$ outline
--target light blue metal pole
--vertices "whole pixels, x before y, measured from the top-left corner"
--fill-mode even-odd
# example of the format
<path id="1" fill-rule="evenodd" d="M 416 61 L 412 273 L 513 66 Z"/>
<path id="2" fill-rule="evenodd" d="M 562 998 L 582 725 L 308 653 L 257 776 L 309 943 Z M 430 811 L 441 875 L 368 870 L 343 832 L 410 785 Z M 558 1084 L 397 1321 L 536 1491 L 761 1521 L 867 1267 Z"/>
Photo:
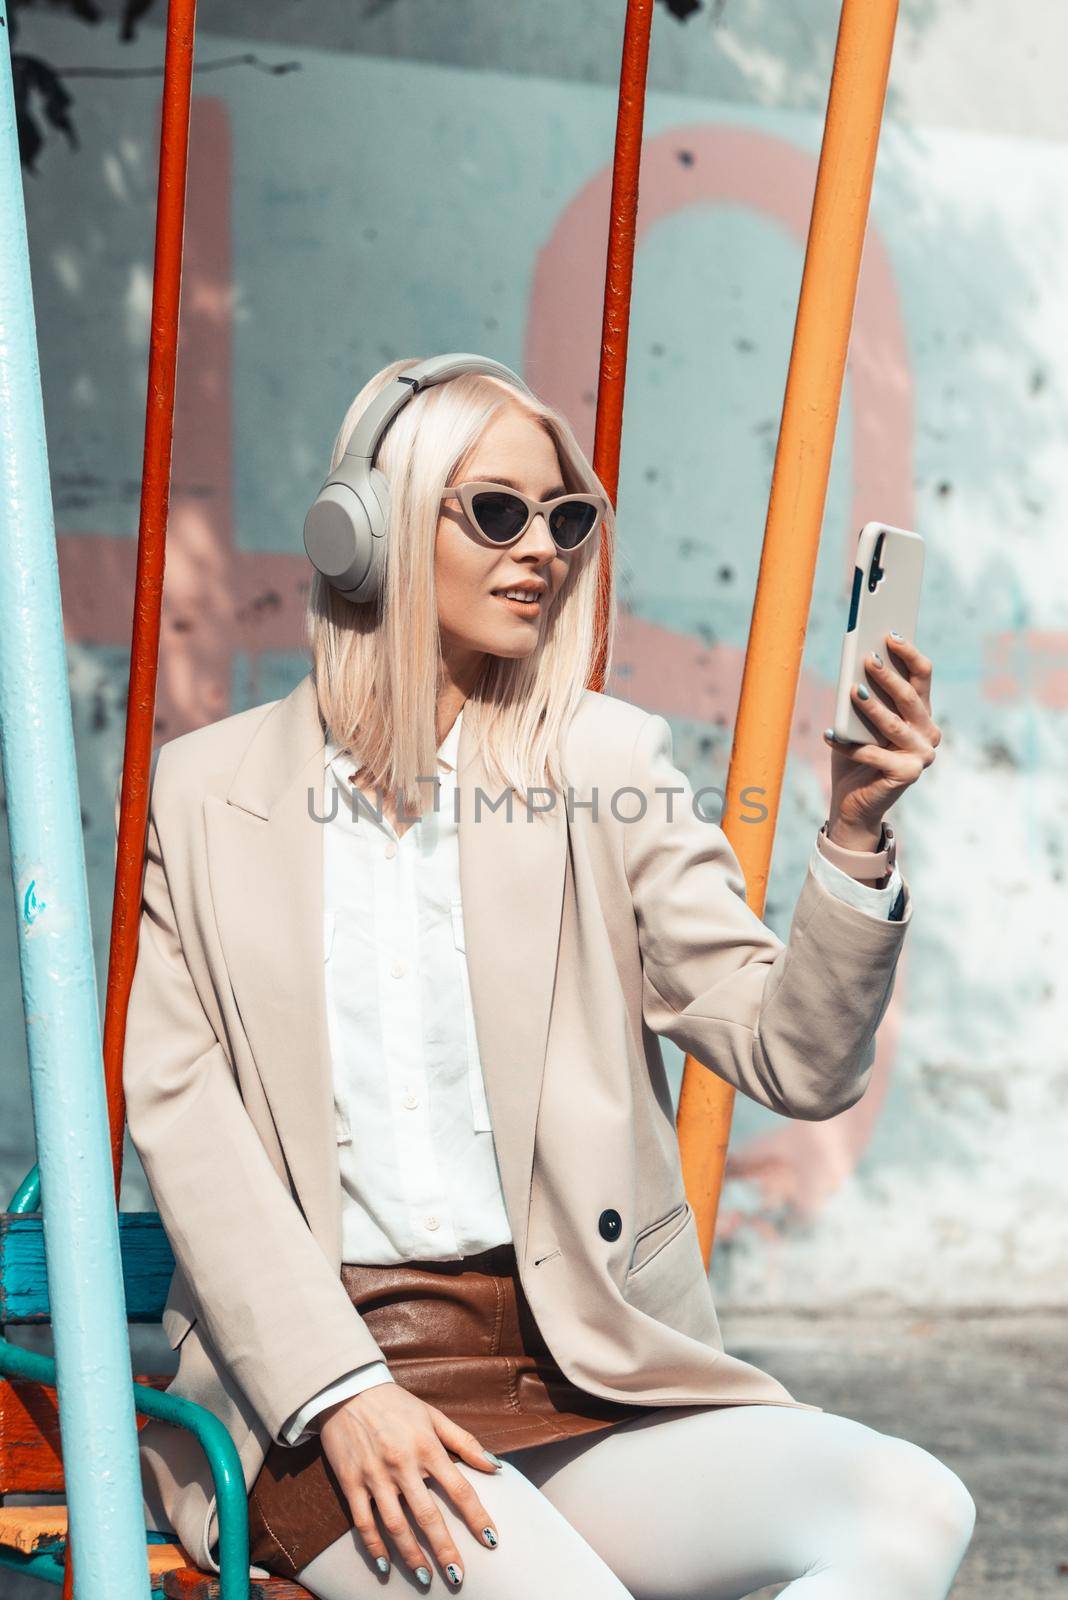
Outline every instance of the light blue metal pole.
<path id="1" fill-rule="evenodd" d="M 100 1025 L 28 250 L 11 74 L 10 41 L 5 0 L 0 0 L 0 742 L 8 815 L 19 951 L 56 1361 L 61 1431 L 77 1600 L 147 1600 L 150 1592 L 129 1349 L 103 1074 Z"/>

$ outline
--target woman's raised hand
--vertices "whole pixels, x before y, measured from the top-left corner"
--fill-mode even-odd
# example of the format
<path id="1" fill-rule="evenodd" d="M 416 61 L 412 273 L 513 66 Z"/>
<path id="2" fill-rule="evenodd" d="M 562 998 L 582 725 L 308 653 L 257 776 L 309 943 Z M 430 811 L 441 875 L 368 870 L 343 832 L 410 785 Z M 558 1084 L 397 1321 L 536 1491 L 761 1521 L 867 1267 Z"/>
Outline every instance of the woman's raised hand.
<path id="1" fill-rule="evenodd" d="M 347 1498 L 356 1530 L 382 1573 L 389 1573 L 389 1555 L 376 1523 L 372 1502 L 402 1557 L 420 1580 L 429 1585 L 431 1576 L 424 1555 L 401 1505 L 402 1495 L 452 1587 L 457 1587 L 463 1578 L 463 1560 L 424 1478 L 432 1475 L 448 1494 L 479 1543 L 495 1549 L 499 1536 L 473 1486 L 449 1456 L 449 1450 L 480 1471 L 496 1472 L 502 1464 L 482 1448 L 475 1436 L 394 1381 L 367 1388 L 324 1412 L 318 1429 L 323 1450 Z"/>
<path id="2" fill-rule="evenodd" d="M 942 734 L 931 713 L 932 662 L 910 640 L 890 634 L 885 639 L 887 650 L 881 661 L 869 653 L 863 664 L 871 685 L 855 685 L 851 692 L 852 706 L 888 744 L 876 742 L 844 746 L 835 741 L 832 729 L 825 730 L 824 737 L 832 746 L 832 779 L 828 834 L 845 848 L 864 849 L 877 847 L 865 835 L 877 840 L 884 814 L 933 761 Z"/>

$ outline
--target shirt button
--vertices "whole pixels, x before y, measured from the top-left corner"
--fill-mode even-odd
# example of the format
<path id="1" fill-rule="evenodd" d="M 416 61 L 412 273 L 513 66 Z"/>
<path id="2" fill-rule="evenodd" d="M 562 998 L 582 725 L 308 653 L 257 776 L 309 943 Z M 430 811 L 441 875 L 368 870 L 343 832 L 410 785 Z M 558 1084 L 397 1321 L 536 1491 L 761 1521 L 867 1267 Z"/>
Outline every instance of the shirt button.
<path id="1" fill-rule="evenodd" d="M 391 975 L 397 978 L 403 976 L 406 970 L 404 963 L 398 960 L 392 963 L 391 970 Z"/>
<path id="2" fill-rule="evenodd" d="M 430 1215 L 426 1217 L 424 1220 L 426 1228 L 431 1231 L 436 1230 L 439 1226 L 439 1220 L 437 1216 Z"/>
<path id="3" fill-rule="evenodd" d="M 387 859 L 391 859 L 395 857 L 397 850 L 396 842 L 390 841 L 384 846 L 384 854 Z"/>
<path id="4" fill-rule="evenodd" d="M 411 1109 L 417 1107 L 419 1103 L 418 1098 L 414 1093 L 408 1092 L 404 1098 L 404 1102 L 405 1107 Z"/>

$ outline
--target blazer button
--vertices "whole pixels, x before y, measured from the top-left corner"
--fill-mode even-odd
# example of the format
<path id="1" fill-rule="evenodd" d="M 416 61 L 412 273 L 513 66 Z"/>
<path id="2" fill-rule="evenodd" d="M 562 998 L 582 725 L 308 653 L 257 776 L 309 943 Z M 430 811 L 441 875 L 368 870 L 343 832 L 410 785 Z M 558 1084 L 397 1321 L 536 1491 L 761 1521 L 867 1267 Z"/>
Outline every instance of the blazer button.
<path id="1" fill-rule="evenodd" d="M 615 1209 L 606 1209 L 601 1214 L 599 1220 L 599 1231 L 602 1237 L 610 1241 L 617 1239 L 621 1232 L 621 1216 Z"/>

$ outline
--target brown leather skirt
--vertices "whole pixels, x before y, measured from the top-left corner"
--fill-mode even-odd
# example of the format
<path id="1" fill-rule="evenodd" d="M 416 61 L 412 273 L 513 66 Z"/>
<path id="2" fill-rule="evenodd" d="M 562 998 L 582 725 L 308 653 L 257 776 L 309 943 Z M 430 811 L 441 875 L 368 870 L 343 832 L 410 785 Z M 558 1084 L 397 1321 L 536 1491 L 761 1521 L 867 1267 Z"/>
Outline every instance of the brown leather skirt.
<path id="1" fill-rule="evenodd" d="M 384 1354 L 396 1381 L 473 1433 L 483 1446 L 497 1454 L 604 1428 L 649 1408 L 596 1397 L 576 1386 L 563 1374 L 541 1335 L 521 1285 L 513 1244 L 504 1244 L 457 1261 L 412 1262 L 395 1265 L 342 1265 L 341 1276 L 346 1290 Z M 353 1525 L 346 1499 L 316 1435 L 295 1448 L 272 1444 L 249 1495 L 250 1561 L 290 1579 Z"/>

